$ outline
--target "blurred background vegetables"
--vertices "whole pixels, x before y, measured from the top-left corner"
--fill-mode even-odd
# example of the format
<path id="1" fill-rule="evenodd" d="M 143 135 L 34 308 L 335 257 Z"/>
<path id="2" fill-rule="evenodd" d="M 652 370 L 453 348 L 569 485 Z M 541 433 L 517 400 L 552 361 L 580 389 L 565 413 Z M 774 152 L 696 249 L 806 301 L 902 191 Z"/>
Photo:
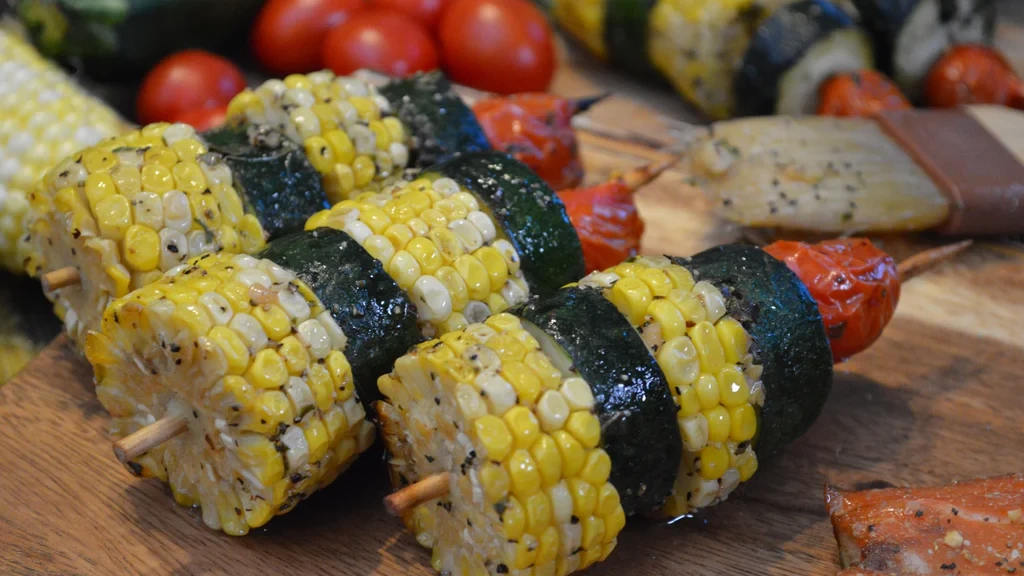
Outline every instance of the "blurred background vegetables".
<path id="1" fill-rule="evenodd" d="M 207 52 L 196 50 L 186 50 L 169 56 L 156 65 L 144 78 L 138 93 L 136 111 L 139 122 L 145 124 L 161 121 L 177 121 L 180 114 L 200 109 L 214 108 L 227 105 L 233 97 L 245 88 L 246 82 L 240 70 L 229 60 Z"/>
<path id="2" fill-rule="evenodd" d="M 328 32 L 346 22 L 352 14 L 366 8 L 366 0 L 268 0 L 260 12 L 251 34 L 252 51 L 265 70 L 276 75 L 311 72 L 322 68 L 321 49 Z"/>
<path id="3" fill-rule="evenodd" d="M 414 73 L 435 70 L 438 66 L 438 52 L 431 34 L 421 23 L 410 16 L 399 12 L 377 9 L 372 9 L 352 15 L 348 21 L 328 33 L 322 47 L 322 64 L 337 74 L 346 75 L 361 69 L 373 70 L 392 76 L 404 77 Z"/>

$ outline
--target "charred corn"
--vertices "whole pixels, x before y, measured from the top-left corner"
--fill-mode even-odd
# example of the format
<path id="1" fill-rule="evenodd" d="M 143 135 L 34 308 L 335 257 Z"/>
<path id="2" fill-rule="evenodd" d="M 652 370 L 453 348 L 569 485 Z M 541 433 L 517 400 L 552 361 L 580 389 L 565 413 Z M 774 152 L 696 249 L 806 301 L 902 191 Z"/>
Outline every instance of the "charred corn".
<path id="1" fill-rule="evenodd" d="M 11 32 L 0 29 L 0 265 L 15 273 L 22 273 L 29 248 L 24 240 L 29 209 L 28 194 L 45 171 L 63 157 L 123 130 L 124 126 L 114 111 L 82 91 L 57 67 L 47 61 L 28 44 Z"/>

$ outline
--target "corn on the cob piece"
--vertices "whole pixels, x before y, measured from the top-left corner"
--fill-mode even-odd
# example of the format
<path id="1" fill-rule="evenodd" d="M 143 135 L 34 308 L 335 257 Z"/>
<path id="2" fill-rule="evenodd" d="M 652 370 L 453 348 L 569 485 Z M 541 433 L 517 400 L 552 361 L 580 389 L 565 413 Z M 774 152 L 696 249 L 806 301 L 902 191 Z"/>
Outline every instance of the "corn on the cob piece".
<path id="1" fill-rule="evenodd" d="M 574 38 L 581 42 L 596 56 L 602 59 L 607 59 L 607 49 L 605 39 L 605 21 L 607 0 L 553 0 L 551 9 L 554 20 Z"/>
<path id="2" fill-rule="evenodd" d="M 394 372 L 379 379 L 378 387 L 388 400 L 377 404 L 396 486 L 442 472 L 452 472 L 448 495 L 415 508 L 404 520 L 420 544 L 433 550 L 432 565 L 439 572 L 452 575 L 485 574 L 568 574 L 609 556 L 626 519 L 615 487 L 608 480 L 611 463 L 601 444 L 601 424 L 593 412 L 595 401 L 589 384 L 580 377 L 563 374 L 516 317 L 502 314 L 423 344 L 396 362 Z"/>
<path id="3" fill-rule="evenodd" d="M 409 161 L 409 131 L 392 112 L 390 102 L 378 93 L 375 86 L 351 77 L 335 77 L 330 71 L 320 71 L 309 75 L 293 74 L 281 80 L 269 80 L 254 90 L 247 89 L 233 99 L 228 108 L 228 119 L 243 119 L 255 125 L 272 127 L 285 133 L 291 140 L 304 147 L 311 163 L 322 175 L 325 189 L 332 204 L 364 191 L 375 191 L 400 178 Z"/>
<path id="4" fill-rule="evenodd" d="M 218 154 L 208 153 L 204 142 L 189 125 L 160 123 L 110 139 L 67 158 L 50 170 L 30 197 L 34 216 L 28 226 L 32 252 L 26 263 L 32 275 L 67 267 L 77 268 L 82 278 L 80 284 L 60 289 L 51 295 L 72 339 L 81 345 L 87 331 L 96 328 L 109 302 L 149 283 L 193 256 L 219 251 L 254 253 L 265 244 L 263 228 L 255 216 L 244 212 L 242 199 L 232 186 L 231 172 Z"/>
<path id="5" fill-rule="evenodd" d="M 24 241 L 25 221 L 28 217 L 29 203 L 26 196 L 45 171 L 63 157 L 124 130 L 124 124 L 111 109 L 83 92 L 58 68 L 47 61 L 28 44 L 9 31 L 0 29 L 0 265 L 15 273 L 24 273 L 24 261 L 28 254 L 28 246 Z"/>
<path id="6" fill-rule="evenodd" d="M 293 273 L 271 262 L 243 255 L 207 254 L 181 265 L 158 280 L 113 303 L 104 313 L 101 330 L 88 335 L 85 354 L 95 367 L 98 398 L 112 415 L 112 435 L 123 436 L 168 415 L 187 416 L 188 430 L 150 451 L 129 465 L 135 474 L 168 482 L 177 503 L 187 506 L 200 506 L 206 525 L 239 536 L 294 507 L 297 503 L 338 476 L 372 441 L 374 431 L 356 394 L 350 366 L 345 356 L 346 335 L 307 285 Z"/>
<path id="7" fill-rule="evenodd" d="M 751 444 L 758 427 L 757 413 L 764 402 L 764 388 L 760 381 L 762 367 L 754 363 L 750 349 L 750 338 L 741 324 L 727 314 L 725 299 L 719 290 L 709 282 L 695 282 L 691 272 L 663 257 L 640 257 L 601 272 L 594 272 L 580 281 L 579 285 L 599 288 L 639 332 L 665 374 L 678 409 L 678 424 L 683 446 L 683 455 L 674 490 L 665 507 L 665 514 L 677 516 L 721 502 L 742 482 L 748 480 L 757 468 L 757 459 Z"/>
<path id="8" fill-rule="evenodd" d="M 916 162 L 887 136 L 875 121 L 865 119 L 766 117 L 715 123 L 709 135 L 696 141 L 681 165 L 695 183 L 712 197 L 724 217 L 744 225 L 790 228 L 832 233 L 917 230 L 930 228 L 944 221 L 949 213 L 949 201 Z"/>
<path id="9" fill-rule="evenodd" d="M 398 285 L 409 293 L 418 310 L 421 326 L 428 337 L 461 329 L 526 300 L 531 292 L 520 267 L 520 255 L 506 237 L 501 226 L 475 194 L 460 186 L 451 178 L 431 177 L 400 184 L 379 193 L 366 192 L 352 200 L 344 201 L 310 218 L 306 225 L 307 230 L 325 226 L 344 230 L 380 262 Z"/>

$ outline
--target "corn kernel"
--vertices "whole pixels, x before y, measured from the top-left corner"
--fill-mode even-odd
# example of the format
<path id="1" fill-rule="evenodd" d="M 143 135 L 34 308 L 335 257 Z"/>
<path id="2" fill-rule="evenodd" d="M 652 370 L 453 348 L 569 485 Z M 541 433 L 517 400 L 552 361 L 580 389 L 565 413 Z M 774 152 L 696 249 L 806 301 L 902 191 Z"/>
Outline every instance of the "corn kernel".
<path id="1" fill-rule="evenodd" d="M 503 256 L 494 247 L 486 246 L 477 250 L 474 255 L 483 265 L 487 271 L 490 281 L 490 286 L 495 287 L 500 287 L 504 285 L 508 278 L 508 266 Z"/>
<path id="2" fill-rule="evenodd" d="M 160 249 L 160 240 L 158 234 L 150 228 L 136 224 L 128 227 L 124 234 L 122 249 L 125 264 L 132 270 L 143 272 L 155 269 L 159 263 Z"/>
<path id="3" fill-rule="evenodd" d="M 713 445 L 708 445 L 700 451 L 700 474 L 704 479 L 711 480 L 716 480 L 722 477 L 722 476 L 728 468 L 729 458 L 728 453 L 724 447 Z"/>
<path id="4" fill-rule="evenodd" d="M 749 388 L 744 375 L 739 369 L 734 366 L 727 366 L 718 373 L 718 379 L 721 403 L 727 407 L 734 407 L 743 405 L 747 403 L 749 399 Z"/>
<path id="5" fill-rule="evenodd" d="M 558 482 L 561 477 L 562 466 L 561 457 L 556 442 L 549 436 L 545 435 L 541 435 L 539 439 L 534 443 L 530 450 L 541 476 L 544 485 L 549 486 Z"/>
<path id="6" fill-rule="evenodd" d="M 516 449 L 504 463 L 511 479 L 512 491 L 521 500 L 540 490 L 542 483 L 541 477 L 536 464 L 529 452 L 523 449 Z"/>
<path id="7" fill-rule="evenodd" d="M 740 474 L 741 482 L 745 482 L 751 478 L 756 471 L 758 467 L 756 456 L 754 452 L 749 450 L 737 458 L 738 463 L 737 468 Z"/>
<path id="8" fill-rule="evenodd" d="M 354 173 L 356 186 L 361 187 L 370 183 L 376 174 L 376 168 L 372 158 L 364 155 L 358 155 L 352 163 L 352 169 Z"/>
<path id="9" fill-rule="evenodd" d="M 237 409 L 232 411 L 235 413 L 245 412 L 249 411 L 258 395 L 258 393 L 243 377 L 236 375 L 227 375 L 220 382 L 225 396 L 229 398 L 231 405 Z"/>
<path id="10" fill-rule="evenodd" d="M 163 166 L 155 164 L 148 164 L 141 169 L 141 174 L 140 181 L 143 190 L 160 194 L 166 193 L 174 188 L 174 180 L 171 171 Z"/>
<path id="11" fill-rule="evenodd" d="M 95 208 L 96 223 L 102 236 L 112 240 L 119 241 L 123 238 L 126 231 L 132 223 L 130 203 L 126 197 L 118 195 L 110 195 L 99 201 Z"/>
<path id="12" fill-rule="evenodd" d="M 169 169 L 175 166 L 178 162 L 178 155 L 171 149 L 160 146 L 154 146 L 145 151 L 144 156 L 144 163 L 146 164 L 162 166 Z"/>
<path id="13" fill-rule="evenodd" d="M 707 320 L 707 315 L 706 311 L 700 300 L 695 296 L 688 292 L 684 292 L 680 289 L 676 289 L 670 293 L 668 300 L 678 307 L 683 316 L 689 323 L 694 324 Z"/>
<path id="14" fill-rule="evenodd" d="M 672 280 L 663 269 L 653 268 L 646 268 L 638 273 L 637 277 L 646 284 L 654 297 L 667 297 L 670 292 L 674 288 Z"/>
<path id="15" fill-rule="evenodd" d="M 570 415 L 565 424 L 565 429 L 573 435 L 584 447 L 589 449 L 597 446 L 600 441 L 601 428 L 597 417 L 587 411 L 577 411 Z"/>
<path id="16" fill-rule="evenodd" d="M 92 173 L 104 172 L 114 167 L 117 163 L 116 157 L 112 152 L 97 147 L 88 149 L 82 153 L 82 163 L 87 170 Z"/>
<path id="17" fill-rule="evenodd" d="M 682 335 L 665 342 L 657 352 L 656 358 L 670 386 L 681 388 L 695 382 L 700 374 L 701 367 L 697 351 L 690 338 Z"/>
<path id="18" fill-rule="evenodd" d="M 718 406 L 720 402 L 720 393 L 718 381 L 711 374 L 702 374 L 694 385 L 697 396 L 703 409 L 707 410 Z"/>
<path id="19" fill-rule="evenodd" d="M 271 305 L 268 310 L 262 306 L 258 306 L 252 310 L 251 314 L 260 324 L 269 338 L 276 341 L 280 341 L 291 333 L 292 325 L 287 313 L 279 306 Z"/>
<path id="20" fill-rule="evenodd" d="M 594 486 L 584 480 L 577 478 L 573 478 L 568 481 L 569 485 L 570 493 L 573 499 L 573 514 L 580 519 L 588 517 L 593 514 L 597 504 L 597 491 Z"/>
<path id="21" fill-rule="evenodd" d="M 601 486 L 607 481 L 611 468 L 610 456 L 602 449 L 597 449 L 590 452 L 587 457 L 583 467 L 579 473 L 580 478 L 585 480 L 594 486 Z"/>
<path id="22" fill-rule="evenodd" d="M 614 541 L 617 536 L 625 525 L 626 521 L 625 514 L 621 507 L 618 507 L 612 514 L 605 517 L 605 534 L 604 539 L 605 549 L 602 556 L 606 557 L 610 552 L 609 545 L 614 549 Z"/>
<path id="23" fill-rule="evenodd" d="M 616 266 L 612 271 L 621 278 L 634 277 L 642 270 L 642 267 L 636 264 L 629 262 L 623 262 Z"/>
<path id="24" fill-rule="evenodd" d="M 709 427 L 707 419 L 701 412 L 693 415 L 679 418 L 677 422 L 684 448 L 688 451 L 692 452 L 696 452 L 702 449 L 708 443 Z"/>
<path id="25" fill-rule="evenodd" d="M 552 432 L 551 437 L 556 443 L 562 458 L 563 475 L 567 477 L 574 476 L 583 468 L 586 458 L 586 452 L 584 448 L 576 438 L 568 432 L 564 430 Z"/>
<path id="26" fill-rule="evenodd" d="M 648 313 L 652 318 L 656 322 L 660 325 L 663 339 L 667 341 L 686 335 L 686 321 L 678 307 L 666 300 L 655 300 L 648 309 Z"/>
<path id="27" fill-rule="evenodd" d="M 114 284 L 115 288 L 115 297 L 119 298 L 128 294 L 128 290 L 130 286 L 131 278 L 130 274 L 124 266 L 119 265 L 109 266 L 105 268 L 105 272 Z"/>
<path id="28" fill-rule="evenodd" d="M 480 469 L 480 477 L 482 486 L 488 503 L 498 502 L 507 496 L 511 485 L 509 476 L 504 467 L 493 462 L 488 462 Z"/>
<path id="29" fill-rule="evenodd" d="M 486 303 L 489 310 L 493 313 L 501 313 L 505 311 L 509 308 L 508 302 L 498 293 L 492 293 L 487 296 Z"/>
<path id="30" fill-rule="evenodd" d="M 207 337 L 220 348 L 228 362 L 228 374 L 237 375 L 243 374 L 249 363 L 249 352 L 245 345 L 235 332 L 226 326 L 218 326 L 211 329 Z"/>
<path id="31" fill-rule="evenodd" d="M 615 513 L 616 510 L 620 510 L 620 497 L 615 487 L 610 482 L 605 482 L 598 491 L 598 498 L 595 513 L 603 517 L 607 517 Z"/>
<path id="32" fill-rule="evenodd" d="M 691 384 L 674 387 L 677 392 L 675 400 L 680 409 L 679 414 L 684 417 L 691 416 L 698 413 L 702 407 L 697 393 L 695 389 Z"/>
<path id="33" fill-rule="evenodd" d="M 343 433 L 347 432 L 350 427 L 343 409 L 340 405 L 336 405 L 323 414 L 323 420 L 332 444 L 339 442 Z"/>
<path id="34" fill-rule="evenodd" d="M 508 410 L 502 417 L 515 439 L 515 448 L 520 449 L 529 449 L 540 436 L 540 428 L 537 419 L 534 415 L 528 408 L 521 406 L 517 406 Z"/>
<path id="35" fill-rule="evenodd" d="M 716 406 L 702 412 L 708 423 L 708 442 L 723 442 L 729 439 L 731 428 L 730 414 L 723 406 Z"/>
<path id="36" fill-rule="evenodd" d="M 328 369 L 323 364 L 315 363 L 309 366 L 309 371 L 306 380 L 309 387 L 313 394 L 316 406 L 319 410 L 324 411 L 328 409 L 333 405 L 335 398 L 334 386 Z"/>
<path id="37" fill-rule="evenodd" d="M 316 463 L 326 454 L 329 447 L 329 440 L 326 427 L 318 418 L 312 418 L 302 426 L 304 434 L 309 450 L 308 462 L 312 464 Z"/>
<path id="38" fill-rule="evenodd" d="M 717 374 L 723 367 L 725 362 L 724 351 L 718 339 L 714 326 L 709 321 L 702 321 L 689 330 L 689 336 L 697 351 L 702 373 Z"/>
<path id="39" fill-rule="evenodd" d="M 405 140 L 405 129 L 401 121 L 395 117 L 384 117 L 381 121 L 388 131 L 390 138 L 393 142 L 403 143 Z"/>
<path id="40" fill-rule="evenodd" d="M 110 172 L 118 193 L 130 198 L 142 190 L 141 185 L 141 173 L 139 169 L 135 167 L 121 164 Z"/>
<path id="41" fill-rule="evenodd" d="M 435 245 L 429 239 L 422 237 L 418 237 L 411 240 L 404 249 L 411 254 L 419 264 L 420 268 L 422 274 L 432 274 L 440 268 L 443 263 L 441 256 Z"/>
<path id="42" fill-rule="evenodd" d="M 730 433 L 730 437 L 737 442 L 743 442 L 751 440 L 757 432 L 757 418 L 755 410 L 748 404 L 743 404 L 729 409 L 729 414 L 731 426 Z"/>
<path id="43" fill-rule="evenodd" d="M 336 157 L 333 149 L 325 138 L 318 136 L 314 136 L 307 138 L 304 142 L 304 146 L 306 157 L 317 171 L 325 174 L 331 171 L 336 163 Z"/>
<path id="44" fill-rule="evenodd" d="M 260 250 L 265 244 L 265 240 L 263 228 L 256 217 L 252 214 L 245 214 L 238 229 L 242 250 L 244 253 L 251 254 Z"/>
<path id="45" fill-rule="evenodd" d="M 554 526 L 549 526 L 542 532 L 538 538 L 538 544 L 537 555 L 535 561 L 536 566 L 534 571 L 538 571 L 536 576 L 542 576 L 539 572 L 543 566 L 552 565 L 558 553 L 560 541 L 558 531 Z"/>
<path id="46" fill-rule="evenodd" d="M 587 551 L 600 550 L 605 534 L 605 522 L 599 517 L 593 515 L 581 520 L 582 528 L 582 548 Z"/>
<path id="47" fill-rule="evenodd" d="M 643 322 L 648 306 L 652 299 L 651 291 L 643 281 L 637 278 L 628 277 L 620 279 L 611 289 L 609 299 L 628 320 L 632 325 L 637 326 Z"/>
<path id="48" fill-rule="evenodd" d="M 93 214 L 99 214 L 97 204 L 102 200 L 116 193 L 116 186 L 112 178 L 109 174 L 101 173 L 96 174 L 90 174 L 86 179 L 84 187 L 86 198 Z"/>
<path id="49" fill-rule="evenodd" d="M 485 301 L 490 294 L 491 290 L 489 273 L 485 267 L 478 259 L 471 255 L 463 255 L 454 262 L 454 267 L 462 277 L 467 286 L 469 298 L 473 300 Z"/>
<path id="50" fill-rule="evenodd" d="M 731 317 L 725 317 L 716 324 L 716 331 L 723 348 L 726 361 L 730 363 L 737 363 L 747 355 L 749 348 L 749 337 L 746 331 L 740 323 Z"/>
<path id="51" fill-rule="evenodd" d="M 501 517 L 505 535 L 508 540 L 517 540 L 521 538 L 526 528 L 526 513 L 516 496 L 509 496 L 505 509 Z"/>
<path id="52" fill-rule="evenodd" d="M 178 304 L 172 314 L 171 319 L 175 326 L 186 331 L 188 334 L 199 335 L 205 335 L 212 329 L 212 323 L 209 317 L 201 307 L 194 304 Z"/>
<path id="53" fill-rule="evenodd" d="M 494 415 L 488 415 L 477 419 L 474 423 L 474 429 L 479 440 L 487 452 L 487 457 L 494 461 L 502 461 L 512 449 L 514 440 L 511 433 L 503 421 Z"/>
<path id="54" fill-rule="evenodd" d="M 246 379 L 257 388 L 266 389 L 276 389 L 284 385 L 288 378 L 288 372 L 282 357 L 272 349 L 264 349 L 257 353 L 250 367 L 245 374 Z"/>
<path id="55" fill-rule="evenodd" d="M 222 296 L 228 301 L 235 312 L 248 312 L 251 307 L 248 290 L 248 288 L 239 283 L 232 282 L 224 284 L 215 289 L 216 293 Z"/>
<path id="56" fill-rule="evenodd" d="M 550 360 L 540 350 L 528 353 L 524 359 L 524 363 L 539 379 L 544 389 L 557 389 L 562 380 L 561 372 L 551 364 Z"/>
<path id="57" fill-rule="evenodd" d="M 409 252 L 404 250 L 399 250 L 394 256 L 388 266 L 388 273 L 403 290 L 409 290 L 421 274 L 421 268 L 419 263 L 413 255 Z"/>

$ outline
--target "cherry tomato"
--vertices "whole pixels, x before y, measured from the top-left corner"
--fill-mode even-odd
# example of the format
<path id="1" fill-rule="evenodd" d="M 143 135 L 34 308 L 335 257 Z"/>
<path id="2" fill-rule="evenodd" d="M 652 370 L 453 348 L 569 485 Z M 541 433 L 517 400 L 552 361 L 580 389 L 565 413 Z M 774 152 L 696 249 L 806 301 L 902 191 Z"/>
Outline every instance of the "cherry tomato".
<path id="1" fill-rule="evenodd" d="M 191 125 L 199 132 L 220 126 L 224 123 L 227 113 L 227 105 L 211 108 L 202 108 L 185 112 L 178 115 L 172 121 L 179 122 Z"/>
<path id="2" fill-rule="evenodd" d="M 278 75 L 310 72 L 322 68 L 321 47 L 329 31 L 347 21 L 352 14 L 366 8 L 366 0 L 269 0 L 262 9 L 254 25 L 251 41 L 254 53 L 264 68 Z"/>
<path id="3" fill-rule="evenodd" d="M 933 66 L 926 80 L 925 97 L 929 107 L 951 108 L 972 104 L 999 104 L 1024 109 L 1024 84 L 1004 57 L 997 51 L 989 47 L 976 45 L 960 45 L 952 48 Z"/>
<path id="4" fill-rule="evenodd" d="M 800 242 L 780 241 L 765 247 L 765 251 L 783 262 L 800 277 L 817 303 L 823 319 L 835 361 L 839 362 L 869 347 L 880 335 L 893 316 L 900 294 L 901 285 L 894 259 L 865 239 L 852 238 L 831 240 L 812 245 Z"/>
<path id="5" fill-rule="evenodd" d="M 442 15 L 439 29 L 442 57 L 447 72 L 454 81 L 480 89 L 503 94 L 518 92 L 544 92 L 552 80 L 555 67 L 555 56 L 552 30 L 544 14 L 527 0 L 452 0 Z"/>
<path id="6" fill-rule="evenodd" d="M 900 110 L 913 108 L 911 104 L 896 85 L 881 73 L 871 70 L 863 70 L 854 73 L 840 74 L 831 78 L 821 86 L 818 113 L 820 115 L 866 117 L 872 116 L 883 110 Z"/>
<path id="7" fill-rule="evenodd" d="M 374 7 L 402 12 L 419 21 L 423 24 L 432 32 L 436 30 L 442 10 L 449 0 L 371 0 Z"/>
<path id="8" fill-rule="evenodd" d="M 219 56 L 201 50 L 187 50 L 170 55 L 157 64 L 144 78 L 136 100 L 136 108 L 139 121 L 144 124 L 161 121 L 172 121 L 181 113 L 202 108 L 211 108 L 225 105 L 246 86 L 244 77 L 239 69 L 229 61 Z"/>
<path id="9" fill-rule="evenodd" d="M 428 71 L 438 68 L 438 53 L 432 37 L 423 25 L 410 17 L 396 12 L 380 10 L 371 10 L 354 15 L 344 24 L 331 31 L 323 43 L 322 56 L 325 66 L 338 74 L 349 74 L 361 68 L 371 69 L 394 76 L 406 76 L 418 71 Z"/>

